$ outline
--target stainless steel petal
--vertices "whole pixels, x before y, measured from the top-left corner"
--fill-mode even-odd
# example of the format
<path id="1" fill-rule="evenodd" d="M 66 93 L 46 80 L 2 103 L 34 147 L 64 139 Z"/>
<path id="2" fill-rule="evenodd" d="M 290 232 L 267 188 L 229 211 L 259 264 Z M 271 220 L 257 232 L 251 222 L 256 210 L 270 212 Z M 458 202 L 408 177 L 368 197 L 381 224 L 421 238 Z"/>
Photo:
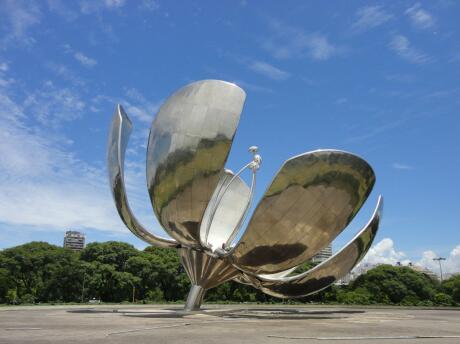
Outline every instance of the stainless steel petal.
<path id="1" fill-rule="evenodd" d="M 200 247 L 199 231 L 204 212 L 224 171 L 224 165 L 227 159 L 245 99 L 245 92 L 237 86 L 228 82 L 213 80 L 206 80 L 193 83 L 181 89 L 170 97 L 160 109 L 151 128 L 147 154 L 147 183 L 152 204 L 156 215 L 166 231 L 184 245 L 192 247 Z"/>
<path id="2" fill-rule="evenodd" d="M 272 274 L 287 270 L 306 261 L 332 241 L 351 221 L 364 203 L 371 191 L 375 181 L 374 172 L 367 162 L 355 155 L 346 152 L 334 150 L 318 150 L 297 156 L 286 161 L 272 182 L 256 209 L 245 232 L 229 258 L 235 266 L 244 271 L 254 274 Z"/>
<path id="3" fill-rule="evenodd" d="M 205 290 L 216 286 L 234 278 L 240 274 L 240 272 L 227 262 L 221 259 L 213 257 L 205 253 L 192 249 L 182 248 L 178 250 L 181 261 L 190 280 L 193 285 L 199 286 Z"/>
<path id="4" fill-rule="evenodd" d="M 244 214 L 250 199 L 250 190 L 246 183 L 238 176 L 230 183 L 234 175 L 232 171 L 226 170 L 214 192 L 204 215 L 200 230 L 200 237 L 202 245 L 209 247 L 213 250 L 217 248 L 222 248 L 222 245 L 226 243 L 233 231 L 239 224 Z M 211 213 L 215 205 L 219 200 L 214 215 L 211 219 Z M 209 225 L 209 234 L 205 236 Z"/>
<path id="5" fill-rule="evenodd" d="M 112 193 L 116 206 L 118 212 L 122 220 L 132 233 L 141 239 L 152 245 L 162 247 L 177 247 L 178 243 L 172 239 L 168 239 L 156 236 L 143 227 L 132 213 L 127 198 L 124 182 L 124 157 L 129 137 L 132 129 L 132 125 L 128 117 L 121 106 L 122 105 L 118 105 L 112 121 L 109 133 L 108 148 L 107 154 L 109 179 Z"/>
<path id="6" fill-rule="evenodd" d="M 327 287 L 350 272 L 357 263 L 364 257 L 371 245 L 377 233 L 380 220 L 382 215 L 383 205 L 383 198 L 379 196 L 377 206 L 371 219 L 363 229 L 343 248 L 329 259 L 306 272 L 298 275 L 281 278 L 270 278 L 266 276 L 252 276 L 246 275 L 244 280 L 246 283 L 250 281 L 253 285 L 269 295 L 282 298 L 297 297 L 301 297 L 318 292 Z"/>

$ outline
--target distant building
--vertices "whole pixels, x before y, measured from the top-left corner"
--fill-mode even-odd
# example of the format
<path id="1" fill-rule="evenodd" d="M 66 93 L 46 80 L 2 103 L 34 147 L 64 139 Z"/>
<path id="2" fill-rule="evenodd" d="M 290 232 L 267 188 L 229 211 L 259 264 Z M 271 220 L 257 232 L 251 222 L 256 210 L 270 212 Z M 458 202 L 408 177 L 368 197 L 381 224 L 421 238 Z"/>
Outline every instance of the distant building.
<path id="1" fill-rule="evenodd" d="M 346 275 L 335 283 L 337 285 L 347 285 L 361 275 L 366 273 L 370 270 L 374 268 L 380 264 L 361 263 L 363 264 L 360 264 L 351 271 Z"/>
<path id="2" fill-rule="evenodd" d="M 320 263 L 326 260 L 332 256 L 332 246 L 330 243 L 328 246 L 324 248 L 311 258 L 311 261 L 314 263 Z"/>
<path id="3" fill-rule="evenodd" d="M 67 231 L 64 238 L 64 242 L 63 246 L 66 248 L 73 249 L 71 250 L 77 251 L 82 250 L 85 246 L 85 237 L 83 233 L 76 231 Z"/>
<path id="4" fill-rule="evenodd" d="M 408 266 L 409 268 L 413 269 L 413 270 L 424 274 L 434 280 L 438 280 L 439 278 L 439 276 L 432 271 L 425 267 L 423 267 L 409 263 Z"/>

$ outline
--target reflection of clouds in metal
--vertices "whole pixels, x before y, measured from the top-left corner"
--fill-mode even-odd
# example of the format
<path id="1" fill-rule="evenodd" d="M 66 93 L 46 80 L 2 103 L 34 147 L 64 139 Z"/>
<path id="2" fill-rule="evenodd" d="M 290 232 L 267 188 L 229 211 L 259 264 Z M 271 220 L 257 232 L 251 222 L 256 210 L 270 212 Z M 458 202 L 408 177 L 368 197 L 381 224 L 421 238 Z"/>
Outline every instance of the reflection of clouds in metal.
<path id="1" fill-rule="evenodd" d="M 256 173 L 261 161 L 255 146 L 249 149 L 255 157 L 236 174 L 224 168 L 237 127 L 246 94 L 236 85 L 222 81 L 208 80 L 190 84 L 172 95 L 160 109 L 152 125 L 147 152 L 147 184 L 154 211 L 164 229 L 173 239 L 160 238 L 146 230 L 132 214 L 127 199 L 123 179 L 124 154 L 131 129 L 131 123 L 121 107 L 117 108 L 110 132 L 108 150 L 109 176 L 117 209 L 124 223 L 136 236 L 155 246 L 178 248 L 182 263 L 193 285 L 186 303 L 187 310 L 199 308 L 205 291 L 230 279 L 253 285 L 268 294 L 280 297 L 299 297 L 321 290 L 345 275 L 354 267 L 367 251 L 377 231 L 382 205 L 381 199 L 371 221 L 345 248 L 325 262 L 305 273 L 295 276 L 288 276 L 296 267 L 306 261 L 327 245 L 346 228 L 368 197 L 375 182 L 375 177 L 371 167 L 362 159 L 350 153 L 334 150 L 318 150 L 293 157 L 284 163 L 259 203 L 246 229 L 238 242 L 234 243 L 252 199 Z M 238 175 L 247 168 L 252 171 L 252 184 L 250 189 Z"/>

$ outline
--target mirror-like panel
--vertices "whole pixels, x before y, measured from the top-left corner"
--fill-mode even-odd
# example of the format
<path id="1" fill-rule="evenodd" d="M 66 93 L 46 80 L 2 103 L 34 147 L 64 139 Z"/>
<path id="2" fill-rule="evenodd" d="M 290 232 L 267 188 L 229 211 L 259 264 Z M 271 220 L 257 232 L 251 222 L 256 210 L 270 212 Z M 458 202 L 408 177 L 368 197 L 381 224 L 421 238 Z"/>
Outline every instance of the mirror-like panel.
<path id="1" fill-rule="evenodd" d="M 265 293 L 279 298 L 301 297 L 318 292 L 327 287 L 344 276 L 353 269 L 365 255 L 370 247 L 377 233 L 380 220 L 382 215 L 383 205 L 383 199 L 379 197 L 378 203 L 375 211 L 371 219 L 368 223 L 344 248 L 324 262 L 320 264 L 308 271 L 299 275 L 281 278 L 277 279 L 264 277 L 245 276 L 246 282 L 249 281 L 256 287 L 260 289 Z"/>
<path id="2" fill-rule="evenodd" d="M 132 213 L 127 198 L 124 181 L 124 157 L 130 134 L 132 129 L 132 125 L 128 117 L 121 106 L 119 104 L 114 115 L 109 133 L 108 148 L 107 154 L 109 179 L 112 193 L 116 206 L 118 212 L 122 220 L 132 233 L 141 239 L 152 245 L 162 247 L 177 247 L 178 243 L 174 240 L 158 237 L 151 233 L 143 227 Z"/>
<path id="3" fill-rule="evenodd" d="M 234 250 L 231 259 L 233 264 L 244 271 L 254 274 L 272 274 L 287 270 L 306 261 L 335 239 L 354 217 L 369 195 L 375 182 L 375 175 L 369 164 L 358 156 L 346 152 L 334 150 L 318 150 L 297 156 L 286 161 L 272 182 L 256 209 L 248 227 Z"/>
<path id="4" fill-rule="evenodd" d="M 153 208 L 161 224 L 170 235 L 184 245 L 192 247 L 200 246 L 200 226 L 205 210 L 224 171 L 224 165 L 227 159 L 243 106 L 246 92 L 234 84 L 215 80 L 206 80 L 193 83 L 179 90 L 169 98 L 160 109 L 151 127 L 147 152 L 147 183 Z"/>
<path id="5" fill-rule="evenodd" d="M 196 285 L 206 289 L 212 288 L 220 284 L 235 278 L 241 274 L 241 272 L 234 268 L 232 265 L 225 261 L 211 256 L 205 253 L 193 249 L 181 248 L 178 251 L 182 264 L 193 286 Z"/>
<path id="6" fill-rule="evenodd" d="M 250 190 L 247 184 L 238 176 L 230 183 L 234 176 L 233 172 L 226 170 L 218 185 L 215 190 L 204 215 L 200 230 L 200 238 L 203 245 L 210 248 L 214 251 L 217 248 L 222 248 L 234 230 L 239 225 L 240 221 L 244 215 L 247 206 L 250 200 Z M 214 209 L 214 217 L 211 218 L 211 214 Z"/>

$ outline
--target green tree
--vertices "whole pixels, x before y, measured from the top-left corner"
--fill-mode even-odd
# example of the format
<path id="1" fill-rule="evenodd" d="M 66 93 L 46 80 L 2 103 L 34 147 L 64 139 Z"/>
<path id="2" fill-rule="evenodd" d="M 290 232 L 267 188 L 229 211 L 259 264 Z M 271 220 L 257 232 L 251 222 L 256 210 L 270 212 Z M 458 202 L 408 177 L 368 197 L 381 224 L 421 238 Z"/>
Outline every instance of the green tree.
<path id="1" fill-rule="evenodd" d="M 402 267 L 387 265 L 380 265 L 357 278 L 351 285 L 351 291 L 359 288 L 366 289 L 372 296 L 372 301 L 377 303 L 410 304 L 416 304 L 422 300 L 433 300 L 435 294 L 438 286 L 437 282 L 426 275 L 416 271 L 408 267 Z"/>
<path id="2" fill-rule="evenodd" d="M 456 303 L 460 303 L 460 274 L 455 274 L 457 275 L 454 275 L 448 279 L 444 280 L 442 284 L 442 288 L 446 294 L 450 295 L 452 298 Z"/>

